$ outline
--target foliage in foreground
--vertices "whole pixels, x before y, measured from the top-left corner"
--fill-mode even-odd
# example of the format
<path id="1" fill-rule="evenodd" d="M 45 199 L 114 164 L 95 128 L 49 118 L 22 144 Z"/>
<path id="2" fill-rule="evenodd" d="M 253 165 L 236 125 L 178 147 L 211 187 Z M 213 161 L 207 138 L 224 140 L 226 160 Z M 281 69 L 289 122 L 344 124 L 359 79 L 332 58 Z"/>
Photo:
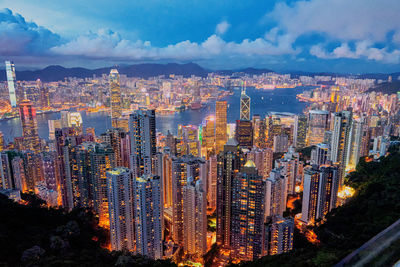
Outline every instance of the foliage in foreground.
<path id="1" fill-rule="evenodd" d="M 107 244 L 108 233 L 97 225 L 97 220 L 93 213 L 83 209 L 76 209 L 71 212 L 66 212 L 60 209 L 56 209 L 43 207 L 43 202 L 32 195 L 25 195 L 24 198 L 28 201 L 29 205 L 21 205 L 10 200 L 0 194 L 0 266 L 175 266 L 170 261 L 157 261 L 138 255 L 120 252 L 111 252 L 101 247 Z"/>

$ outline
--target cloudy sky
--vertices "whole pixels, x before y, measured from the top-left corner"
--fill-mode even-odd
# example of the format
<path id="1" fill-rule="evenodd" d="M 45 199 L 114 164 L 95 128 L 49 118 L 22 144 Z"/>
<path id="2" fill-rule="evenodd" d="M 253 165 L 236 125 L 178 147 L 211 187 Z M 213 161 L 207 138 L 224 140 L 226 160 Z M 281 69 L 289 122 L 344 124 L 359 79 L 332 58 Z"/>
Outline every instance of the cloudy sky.
<path id="1" fill-rule="evenodd" d="M 244 67 L 268 68 L 280 71 L 290 71 L 294 70 L 362 73 L 371 72 L 391 72 L 400 71 L 400 0 L 318 0 L 296 1 L 242 0 L 112 0 L 83 1 L 79 0 L 60 1 L 48 0 L 0 0 L 0 60 L 10 59 L 16 63 L 17 68 L 36 68 L 54 64 L 66 66 L 100 67 L 116 64 L 132 64 L 144 62 L 195 62 L 208 69 L 236 69 Z"/>

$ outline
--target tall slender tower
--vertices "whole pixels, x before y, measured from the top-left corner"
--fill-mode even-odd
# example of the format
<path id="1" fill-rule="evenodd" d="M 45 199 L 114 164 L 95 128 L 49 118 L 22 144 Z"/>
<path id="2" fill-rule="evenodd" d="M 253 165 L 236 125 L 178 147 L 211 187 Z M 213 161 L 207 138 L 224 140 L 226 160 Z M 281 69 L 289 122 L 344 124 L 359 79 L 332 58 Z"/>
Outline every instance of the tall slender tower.
<path id="1" fill-rule="evenodd" d="M 352 111 L 343 111 L 334 113 L 333 119 L 333 127 L 331 145 L 331 162 L 339 164 L 339 168 L 340 188 L 342 187 L 344 180 L 345 173 L 346 169 L 347 158 L 349 153 L 349 144 L 351 144 L 351 133 L 352 115 Z"/>
<path id="2" fill-rule="evenodd" d="M 172 198 L 173 206 L 172 204 L 173 218 L 173 229 L 172 233 L 174 241 L 179 244 L 183 246 L 184 244 L 184 210 L 185 200 L 183 191 L 189 177 L 193 177 L 192 178 L 195 183 L 198 180 L 206 181 L 206 165 L 204 159 L 196 157 L 189 155 L 185 155 L 185 156 L 173 159 L 172 164 Z"/>
<path id="3" fill-rule="evenodd" d="M 162 243 L 163 204 L 161 190 L 161 180 L 159 176 L 155 176 L 148 174 L 134 179 L 134 208 L 136 246 L 136 252 L 154 259 L 161 259 L 163 255 Z"/>
<path id="4" fill-rule="evenodd" d="M 109 77 L 110 83 L 111 108 L 111 115 L 112 127 L 117 128 L 118 126 L 118 119 L 122 116 L 121 99 L 121 95 L 119 78 L 119 74 L 117 69 L 111 69 Z"/>
<path id="5" fill-rule="evenodd" d="M 131 168 L 135 177 L 140 177 L 144 174 L 148 174 L 152 173 L 152 159 L 156 152 L 156 129 L 155 110 L 145 110 L 140 109 L 130 114 L 129 125 L 130 132 L 131 152 Z"/>
<path id="6" fill-rule="evenodd" d="M 109 209 L 110 231 L 111 250 L 123 250 L 134 251 L 135 247 L 135 243 L 134 220 L 133 221 L 134 212 L 133 185 L 132 174 L 130 170 L 126 168 L 119 167 L 107 172 L 107 181 L 108 195 Z"/>
<path id="7" fill-rule="evenodd" d="M 227 101 L 217 101 L 216 104 L 216 128 L 215 132 L 216 144 L 216 151 L 217 155 L 220 151 L 222 151 L 224 146 L 228 139 L 227 134 Z"/>
<path id="8" fill-rule="evenodd" d="M 217 172 L 217 244 L 227 249 L 230 249 L 231 231 L 231 221 L 232 199 L 232 184 L 236 174 L 240 170 L 244 160 L 244 156 L 235 139 L 229 139 L 224 147 L 224 151 L 218 155 Z"/>
<path id="9" fill-rule="evenodd" d="M 6 68 L 6 72 L 8 85 L 10 101 L 11 107 L 17 107 L 16 90 L 16 82 L 15 67 L 13 62 L 11 61 L 5 61 Z"/>
<path id="10" fill-rule="evenodd" d="M 186 186 L 183 187 L 183 191 L 184 205 L 183 209 L 184 225 L 183 223 L 184 231 L 184 249 L 186 253 L 195 256 L 195 258 L 199 259 L 207 252 L 207 218 L 206 197 L 206 193 L 200 180 L 194 182 L 192 177 L 189 177 Z"/>
<path id="11" fill-rule="evenodd" d="M 19 105 L 20 117 L 22 128 L 24 140 L 24 145 L 25 149 L 34 151 L 35 152 L 39 152 L 40 148 L 40 143 L 38 133 L 38 129 L 36 117 L 36 111 L 29 99 L 23 99 Z"/>
<path id="12" fill-rule="evenodd" d="M 232 255 L 238 260 L 250 261 L 257 259 L 262 256 L 263 248 L 264 205 L 265 183 L 262 176 L 258 175 L 255 164 L 249 159 L 233 180 L 232 192 L 231 247 Z"/>
<path id="13" fill-rule="evenodd" d="M 240 120 L 250 120 L 250 97 L 246 95 L 246 86 L 244 85 L 242 89 L 240 101 Z"/>

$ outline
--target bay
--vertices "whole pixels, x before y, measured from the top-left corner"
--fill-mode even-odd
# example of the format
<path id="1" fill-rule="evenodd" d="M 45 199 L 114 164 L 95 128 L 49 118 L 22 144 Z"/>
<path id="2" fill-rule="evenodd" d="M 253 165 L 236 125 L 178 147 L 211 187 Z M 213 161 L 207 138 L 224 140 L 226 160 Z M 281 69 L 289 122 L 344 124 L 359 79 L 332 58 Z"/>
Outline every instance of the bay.
<path id="1" fill-rule="evenodd" d="M 247 95 L 251 98 L 251 116 L 258 114 L 263 118 L 267 113 L 272 111 L 279 112 L 288 112 L 297 114 L 302 112 L 307 104 L 296 99 L 296 95 L 312 87 L 280 88 L 272 90 L 258 90 L 249 86 L 246 91 Z M 156 124 L 157 130 L 165 134 L 168 130 L 175 134 L 177 129 L 178 124 L 187 125 L 200 125 L 204 120 L 207 115 L 214 114 L 215 110 L 215 100 L 201 109 L 197 110 L 188 110 L 170 115 L 157 115 L 156 120 Z M 94 127 L 97 135 L 103 133 L 109 128 L 111 128 L 111 122 L 109 114 L 105 112 L 91 113 L 81 112 L 84 130 L 88 127 Z M 0 121 L 0 131 L 3 132 L 4 138 L 7 143 L 12 141 L 14 137 L 22 136 L 22 130 L 21 123 L 19 118 Z M 241 90 L 235 89 L 234 94 L 224 98 L 228 103 L 228 123 L 233 123 L 239 118 L 240 106 L 240 98 Z M 37 116 L 39 138 L 48 139 L 48 120 L 60 119 L 60 113 L 49 113 L 47 114 L 41 114 Z"/>

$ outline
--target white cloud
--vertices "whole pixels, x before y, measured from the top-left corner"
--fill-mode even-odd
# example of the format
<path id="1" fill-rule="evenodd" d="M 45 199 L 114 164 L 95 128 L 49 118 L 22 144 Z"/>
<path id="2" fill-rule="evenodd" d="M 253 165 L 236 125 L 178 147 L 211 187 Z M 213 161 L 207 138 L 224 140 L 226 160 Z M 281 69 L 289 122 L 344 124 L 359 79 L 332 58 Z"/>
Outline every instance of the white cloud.
<path id="1" fill-rule="evenodd" d="M 330 52 L 321 44 L 313 45 L 310 50 L 310 54 L 323 59 L 336 59 L 340 58 L 361 59 L 365 59 L 385 62 L 386 63 L 400 63 L 400 50 L 396 49 L 390 51 L 387 47 L 379 48 L 373 47 L 373 43 L 369 41 L 360 41 L 355 44 L 355 48 L 351 49 L 347 43 L 343 43 L 339 46 L 335 48 Z"/>
<path id="2" fill-rule="evenodd" d="M 149 41 L 138 41 L 134 42 L 124 39 L 117 33 L 107 30 L 101 30 L 97 33 L 89 33 L 79 37 L 67 43 L 51 48 L 51 52 L 57 55 L 76 56 L 91 58 L 105 59 L 134 60 L 156 60 L 169 59 L 186 60 L 207 59 L 222 56 L 257 56 L 297 54 L 300 50 L 292 48 L 292 39 L 287 35 L 278 36 L 274 43 L 261 38 L 253 40 L 246 39 L 239 43 L 233 42 L 227 42 L 219 36 L 215 34 L 207 38 L 204 42 L 200 43 L 192 42 L 188 40 L 162 47 L 153 47 Z"/>
<path id="3" fill-rule="evenodd" d="M 217 25 L 215 31 L 216 34 L 221 35 L 225 34 L 229 28 L 230 26 L 230 24 L 226 21 L 225 20 L 223 21 L 218 24 Z"/>
<path id="4" fill-rule="evenodd" d="M 335 40 L 350 41 L 370 40 L 376 42 L 380 42 L 385 41 L 387 34 L 393 31 L 400 32 L 400 4 L 398 0 L 381 0 L 377 1 L 371 0 L 311 0 L 309 1 L 299 1 L 289 5 L 285 3 L 281 2 L 275 5 L 273 11 L 267 14 L 264 19 L 276 21 L 280 29 L 296 37 L 306 34 L 313 33 L 322 33 Z"/>

